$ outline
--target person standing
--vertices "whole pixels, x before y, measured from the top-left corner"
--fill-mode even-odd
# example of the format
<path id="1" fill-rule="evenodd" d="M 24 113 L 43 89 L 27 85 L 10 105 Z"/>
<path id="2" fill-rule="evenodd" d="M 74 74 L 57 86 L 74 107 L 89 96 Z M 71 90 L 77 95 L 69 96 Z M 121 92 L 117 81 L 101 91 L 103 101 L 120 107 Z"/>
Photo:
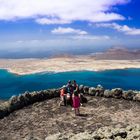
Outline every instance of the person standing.
<path id="1" fill-rule="evenodd" d="M 82 99 L 83 95 L 80 93 L 78 84 L 77 84 L 76 80 L 73 80 L 73 88 L 75 92 L 76 90 L 79 94 L 80 100 L 80 104 L 82 107 Z"/>
<path id="2" fill-rule="evenodd" d="M 60 91 L 60 97 L 61 101 L 60 102 L 60 107 L 63 101 L 64 106 L 68 105 L 67 104 L 67 103 L 66 94 L 67 96 L 66 90 L 66 86 L 64 85 Z"/>
<path id="3" fill-rule="evenodd" d="M 73 80 L 73 90 L 77 90 L 79 93 L 78 89 L 79 91 L 79 87 L 77 83 L 76 84 L 76 80 Z"/>
<path id="4" fill-rule="evenodd" d="M 69 80 L 66 87 L 67 91 L 67 99 L 68 103 L 72 106 L 72 95 L 74 90 L 72 84 L 70 80 Z"/>
<path id="5" fill-rule="evenodd" d="M 72 96 L 73 106 L 73 107 L 75 111 L 75 116 L 81 115 L 80 114 L 80 109 L 79 111 L 80 105 L 80 94 L 75 90 Z"/>

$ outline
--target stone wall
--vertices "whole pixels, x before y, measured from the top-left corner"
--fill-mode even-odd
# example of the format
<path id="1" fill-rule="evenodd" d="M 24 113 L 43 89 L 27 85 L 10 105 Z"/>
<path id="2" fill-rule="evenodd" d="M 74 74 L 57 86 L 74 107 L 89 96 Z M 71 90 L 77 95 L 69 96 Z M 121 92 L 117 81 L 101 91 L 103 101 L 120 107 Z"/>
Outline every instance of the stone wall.
<path id="1" fill-rule="evenodd" d="M 8 115 L 12 112 L 16 110 L 20 109 L 24 107 L 32 104 L 36 102 L 39 102 L 44 100 L 51 99 L 57 97 L 61 96 L 60 95 L 59 90 L 61 89 L 52 89 L 50 90 L 46 90 L 30 92 L 25 92 L 25 93 L 18 96 L 12 96 L 8 101 L 4 101 L 6 102 L 0 104 L 0 119 Z M 80 85 L 79 88 L 80 93 L 83 93 L 83 95 L 97 96 L 101 97 L 110 98 L 115 98 L 120 99 L 131 100 L 140 102 L 140 91 L 133 91 L 131 90 L 125 91 L 119 88 L 111 89 L 113 90 L 108 90 L 104 89 L 101 85 L 99 85 L 96 87 L 91 87 Z"/>
<path id="2" fill-rule="evenodd" d="M 83 91 L 85 95 L 86 94 L 93 96 L 96 96 L 108 98 L 124 99 L 126 100 L 139 101 L 140 103 L 140 91 L 128 90 L 126 91 L 120 88 L 116 88 L 109 90 L 110 89 L 105 89 L 100 85 L 95 88 L 95 87 L 82 86 L 82 85 L 79 87 L 80 91 Z"/>
<path id="3" fill-rule="evenodd" d="M 57 97 L 59 97 L 59 89 L 52 89 L 50 90 L 35 91 L 33 92 L 28 93 L 30 92 L 25 92 L 25 93 L 18 96 L 12 96 L 8 101 L 4 101 L 6 102 L 0 104 L 0 119 L 1 119 L 6 116 L 10 114 L 10 113 L 14 111 L 22 108 L 31 104 L 36 103 L 34 102 L 39 102 L 44 100 L 51 99 Z"/>

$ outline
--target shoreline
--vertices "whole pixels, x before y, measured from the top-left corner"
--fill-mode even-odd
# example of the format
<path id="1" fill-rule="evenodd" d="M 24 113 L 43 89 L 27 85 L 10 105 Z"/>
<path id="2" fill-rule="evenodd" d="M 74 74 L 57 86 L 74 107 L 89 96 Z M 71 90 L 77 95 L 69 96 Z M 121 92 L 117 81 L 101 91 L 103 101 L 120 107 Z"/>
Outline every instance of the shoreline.
<path id="1" fill-rule="evenodd" d="M 55 73 L 53 74 L 58 73 L 72 72 L 80 72 L 84 71 L 87 72 L 85 71 L 90 72 L 100 72 L 104 71 L 117 70 L 121 70 L 134 69 L 140 69 L 140 68 L 120 68 L 114 69 L 116 68 L 112 69 L 114 68 L 110 69 L 106 69 L 98 70 L 78 70 L 70 71 L 72 70 L 62 71 L 42 71 L 27 73 L 21 73 L 15 72 L 11 70 L 5 69 L 1 69 L 0 67 L 0 70 L 5 70 L 9 73 L 14 74 L 12 75 L 22 76 L 36 74 L 49 73 Z"/>
<path id="2" fill-rule="evenodd" d="M 97 60 L 90 56 L 75 56 L 71 58 L 69 57 L 66 58 L 62 57 L 53 58 L 45 59 L 47 58 L 41 59 L 0 59 L 0 69 L 2 69 L 7 70 L 7 71 L 16 75 L 26 75 L 46 72 L 52 72 L 56 73 L 63 72 L 82 71 L 102 71 L 109 70 L 126 69 L 133 68 L 135 69 L 140 68 L 140 61 L 139 59 L 135 60 Z"/>

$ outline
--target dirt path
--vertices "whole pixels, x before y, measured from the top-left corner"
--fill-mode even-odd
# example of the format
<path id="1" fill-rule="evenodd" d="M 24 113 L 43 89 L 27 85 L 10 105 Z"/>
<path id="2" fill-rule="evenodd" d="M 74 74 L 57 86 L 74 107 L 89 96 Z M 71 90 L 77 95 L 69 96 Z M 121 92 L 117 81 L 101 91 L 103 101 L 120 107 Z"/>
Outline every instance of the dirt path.
<path id="1" fill-rule="evenodd" d="M 92 97 L 87 97 L 88 99 L 88 103 L 83 105 L 80 109 L 82 115 L 77 117 L 75 117 L 74 113 L 70 107 L 59 106 L 59 98 L 52 99 L 37 103 L 34 104 L 12 113 L 7 117 L 3 118 L 5 119 L 0 120 L 0 134 L 1 140 L 17 140 L 28 139 L 33 136 L 38 138 L 40 140 L 45 139 L 48 135 L 53 134 L 66 132 L 77 133 L 87 131 L 94 131 L 99 128 L 103 126 L 124 127 L 130 124 L 140 124 L 140 102 L 135 102 L 124 100 L 114 99 L 110 98 Z"/>

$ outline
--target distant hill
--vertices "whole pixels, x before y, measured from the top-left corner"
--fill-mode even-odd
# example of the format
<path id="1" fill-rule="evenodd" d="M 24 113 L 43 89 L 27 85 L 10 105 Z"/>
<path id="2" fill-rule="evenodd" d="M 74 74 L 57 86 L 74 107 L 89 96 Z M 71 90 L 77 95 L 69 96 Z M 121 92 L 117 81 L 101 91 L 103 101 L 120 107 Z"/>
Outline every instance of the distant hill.
<path id="1" fill-rule="evenodd" d="M 140 59 L 140 49 L 130 50 L 125 48 L 119 47 L 113 47 L 115 48 L 111 48 L 105 52 L 97 53 L 96 53 L 92 55 L 96 58 L 94 59 L 100 59 L 115 60 L 131 60 Z"/>

